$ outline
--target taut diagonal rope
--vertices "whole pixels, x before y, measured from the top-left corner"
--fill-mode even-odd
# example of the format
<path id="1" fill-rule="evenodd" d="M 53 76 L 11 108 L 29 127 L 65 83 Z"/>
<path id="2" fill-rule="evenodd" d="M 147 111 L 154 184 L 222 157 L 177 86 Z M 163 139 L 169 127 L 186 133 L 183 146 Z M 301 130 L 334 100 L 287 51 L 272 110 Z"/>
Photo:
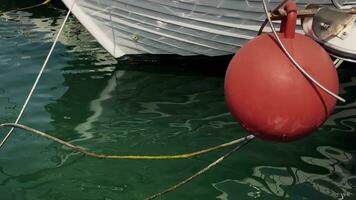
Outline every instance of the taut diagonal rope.
<path id="1" fill-rule="evenodd" d="M 74 0 L 72 5 L 70 9 L 69 9 L 65 18 L 58 32 L 54 41 L 46 58 L 40 70 L 32 87 L 16 119 L 14 123 L 17 124 L 21 118 L 33 94 L 34 90 L 35 90 L 40 79 L 44 71 L 55 47 L 58 41 L 60 35 L 70 15 L 70 14 L 75 2 L 75 0 Z M 0 150 L 1 148 L 10 136 L 14 129 L 15 128 L 11 128 L 10 131 L 9 131 L 1 142 L 0 145 Z"/>

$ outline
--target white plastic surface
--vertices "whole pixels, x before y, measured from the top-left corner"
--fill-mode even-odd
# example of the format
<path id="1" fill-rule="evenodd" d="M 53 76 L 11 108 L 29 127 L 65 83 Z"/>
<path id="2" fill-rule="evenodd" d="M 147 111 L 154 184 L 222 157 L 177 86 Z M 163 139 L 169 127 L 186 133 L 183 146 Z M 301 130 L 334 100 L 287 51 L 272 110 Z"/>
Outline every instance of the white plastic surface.
<path id="1" fill-rule="evenodd" d="M 342 39 L 338 37 L 334 37 L 326 41 L 323 41 L 317 38 L 313 32 L 312 27 L 312 22 L 313 22 L 312 18 L 308 18 L 304 20 L 303 24 L 303 28 L 306 33 L 315 40 L 322 44 L 328 52 L 336 57 L 347 60 L 352 62 L 356 62 L 356 22 L 355 24 L 352 28 L 348 36 L 344 39 Z"/>
<path id="2" fill-rule="evenodd" d="M 215 56 L 233 54 L 245 43 L 256 36 L 260 26 L 265 18 L 261 1 L 257 0 L 154 0 L 76 0 L 76 4 L 73 9 L 73 13 L 106 50 L 116 57 L 128 54 L 177 54 L 186 56 L 193 55 L 200 55 Z M 331 4 L 331 0 L 298 0 L 298 6 L 303 7 L 308 3 Z M 269 4 L 271 9 L 281 2 L 278 0 L 271 0 Z M 74 0 L 62 0 L 68 7 Z"/>

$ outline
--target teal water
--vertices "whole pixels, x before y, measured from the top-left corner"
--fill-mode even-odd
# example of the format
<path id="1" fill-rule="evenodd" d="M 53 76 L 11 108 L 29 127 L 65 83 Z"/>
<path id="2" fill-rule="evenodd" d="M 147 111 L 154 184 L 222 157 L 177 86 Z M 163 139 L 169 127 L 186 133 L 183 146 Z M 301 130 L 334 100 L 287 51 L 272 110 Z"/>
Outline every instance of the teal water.
<path id="1" fill-rule="evenodd" d="M 116 60 L 103 50 L 84 28 L 72 17 L 69 21 L 35 93 L 20 123 L 48 132 L 53 135 L 99 153 L 124 154 L 171 154 L 189 152 L 229 141 L 247 135 L 234 121 L 227 110 L 223 94 L 224 71 L 229 58 L 207 59 L 197 58 L 189 59 L 177 57 L 128 57 Z M 160 199 L 218 199 L 222 200 L 249 199 L 267 200 L 280 199 L 318 199 L 322 200 L 341 199 L 356 199 L 356 71 L 351 63 L 339 69 L 341 94 L 348 102 L 338 104 L 333 114 L 323 127 L 309 137 L 292 143 L 282 144 L 256 140 L 210 171 L 174 192 L 165 195 Z M 142 199 L 162 190 L 193 174 L 229 150 L 224 150 L 187 160 L 154 161 L 104 160 L 85 157 L 50 141 L 16 130 L 0 153 L 0 200 L 75 199 L 111 200 L 122 199 Z M 14 122 L 67 10 L 59 2 L 50 5 L 26 11 L 9 13 L 0 17 L 0 122 Z M 0 11 L 34 4 L 42 1 L 17 1 L 0 3 Z M 1 130 L 3 136 L 7 131 Z"/>

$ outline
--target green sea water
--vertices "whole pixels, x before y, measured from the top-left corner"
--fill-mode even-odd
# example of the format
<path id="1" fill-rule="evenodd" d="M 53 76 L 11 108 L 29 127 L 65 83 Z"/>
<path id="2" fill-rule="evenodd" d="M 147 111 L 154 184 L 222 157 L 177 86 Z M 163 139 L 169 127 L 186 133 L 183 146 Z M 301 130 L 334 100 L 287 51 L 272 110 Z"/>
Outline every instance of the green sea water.
<path id="1" fill-rule="evenodd" d="M 229 113 L 225 104 L 223 90 L 224 74 L 229 58 L 187 58 L 167 56 L 147 56 L 127 57 L 117 60 L 111 57 L 75 19 L 71 17 L 22 119 L 21 123 L 50 133 L 54 136 L 99 153 L 140 155 L 185 153 L 219 144 L 248 134 L 237 125 Z M 255 140 L 219 165 L 183 187 L 159 199 L 234 200 L 256 199 L 261 200 L 288 199 L 307 200 L 356 199 L 356 69 L 351 63 L 341 67 L 338 71 L 340 78 L 340 95 L 346 99 L 347 103 L 339 103 L 330 119 L 315 134 L 298 141 L 284 144 Z M 105 160 L 86 157 L 45 139 L 16 130 L 0 152 L 0 200 L 7 200 L 73 200 L 92 200 L 143 199 L 170 186 L 200 170 L 230 149 L 222 150 L 192 159 L 161 161 L 119 160 Z M 25 11 L 6 13 L 0 17 L 0 122 L 13 122 L 16 118 L 64 17 L 66 10 L 59 1 L 49 5 Z M 1 1 L 0 10 L 4 11 L 41 2 L 36 0 L 26 1 Z M 7 130 L 1 130 L 1 139 Z"/>

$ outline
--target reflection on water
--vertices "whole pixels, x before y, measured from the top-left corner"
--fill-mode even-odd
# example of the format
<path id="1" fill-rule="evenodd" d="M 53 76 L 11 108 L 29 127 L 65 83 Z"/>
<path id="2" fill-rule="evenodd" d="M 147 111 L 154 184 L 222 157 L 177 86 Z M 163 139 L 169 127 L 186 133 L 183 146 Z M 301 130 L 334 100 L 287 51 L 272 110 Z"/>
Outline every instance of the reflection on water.
<path id="1" fill-rule="evenodd" d="M 317 158 L 304 156 L 300 158 L 307 164 L 319 167 L 318 173 L 312 173 L 293 167 L 283 167 L 261 166 L 255 167 L 251 176 L 240 180 L 225 180 L 212 185 L 223 194 L 216 197 L 223 200 L 236 198 L 230 196 L 228 193 L 224 191 L 225 187 L 229 188 L 229 187 L 242 188 L 244 187 L 249 188 L 246 192 L 241 192 L 235 197 L 250 198 L 258 198 L 279 197 L 295 199 L 344 199 L 348 197 L 352 197 L 356 186 L 356 176 L 353 174 L 355 169 L 348 169 L 350 166 L 355 167 L 350 162 L 354 160 L 351 154 L 330 146 L 322 146 L 317 148 L 317 151 L 326 158 Z"/>
<path id="2" fill-rule="evenodd" d="M 340 91 L 340 95 L 346 95 L 348 96 L 347 103 L 342 105 L 338 105 L 334 113 L 333 114 L 326 123 L 325 125 L 330 125 L 333 129 L 338 130 L 340 130 L 344 132 L 355 133 L 356 113 L 356 96 L 354 92 L 356 89 L 356 77 L 354 76 L 355 72 L 353 70 L 351 73 L 348 71 L 344 72 L 344 71 L 345 70 L 341 71 L 341 76 L 345 76 L 348 80 L 349 81 L 342 84 L 341 83 Z"/>
<path id="3" fill-rule="evenodd" d="M 230 58 L 187 58 L 167 56 L 159 57 L 148 56 L 128 57 L 116 60 L 103 50 L 84 28 L 72 17 L 68 23 L 46 71 L 21 122 L 48 132 L 63 139 L 100 153 L 127 154 L 170 154 L 193 151 L 247 135 L 234 121 L 227 110 L 223 97 L 224 71 Z M 341 94 L 348 102 L 338 104 L 332 116 L 320 130 L 303 140 L 286 144 L 279 144 L 256 140 L 240 152 L 231 157 L 217 168 L 163 199 L 342 199 L 353 199 L 355 195 L 356 173 L 355 155 L 356 101 L 356 70 L 350 68 L 340 68 Z M 189 160 L 169 161 L 156 161 L 99 160 L 84 157 L 52 142 L 16 131 L 0 154 L 0 199 L 142 199 L 194 173 L 224 152 L 218 152 Z M 56 4 L 55 7 L 42 7 L 33 11 L 9 13 L 0 17 L 0 122 L 8 122 L 14 120 L 37 73 L 49 49 L 54 36 L 65 14 L 64 8 Z"/>
<path id="4" fill-rule="evenodd" d="M 336 139 L 335 143 L 342 144 L 341 148 L 337 148 L 332 146 L 316 146 L 315 150 L 320 154 L 315 157 L 305 156 L 300 156 L 300 160 L 304 163 L 301 167 L 289 166 L 287 162 L 280 166 L 258 166 L 253 168 L 252 174 L 239 179 L 227 179 L 212 184 L 215 189 L 220 192 L 216 199 L 274 199 L 278 198 L 289 199 L 354 199 L 356 190 L 356 173 L 354 137 L 356 125 L 356 74 L 353 64 L 349 64 L 346 68 L 339 69 L 340 81 L 340 95 L 346 97 L 347 102 L 338 104 L 334 112 L 321 129 L 333 134 L 324 136 L 328 143 L 332 143 L 332 138 Z M 350 149 L 350 152 L 343 150 L 343 148 Z M 339 135 L 348 134 L 343 138 Z M 350 141 L 344 142 L 349 139 Z"/>
<path id="5" fill-rule="evenodd" d="M 124 75 L 125 71 L 116 71 L 113 76 L 109 79 L 108 83 L 100 94 L 98 98 L 90 102 L 90 107 L 89 105 L 90 111 L 94 113 L 89 117 L 86 120 L 86 121 L 78 125 L 74 130 L 82 135 L 81 138 L 75 141 L 89 139 L 93 137 L 92 133 L 89 131 L 93 129 L 93 123 L 98 120 L 98 119 L 101 115 L 103 112 L 103 108 L 104 110 L 102 103 L 106 100 L 112 98 L 111 94 L 115 89 L 117 87 L 118 81 L 119 78 Z"/>

